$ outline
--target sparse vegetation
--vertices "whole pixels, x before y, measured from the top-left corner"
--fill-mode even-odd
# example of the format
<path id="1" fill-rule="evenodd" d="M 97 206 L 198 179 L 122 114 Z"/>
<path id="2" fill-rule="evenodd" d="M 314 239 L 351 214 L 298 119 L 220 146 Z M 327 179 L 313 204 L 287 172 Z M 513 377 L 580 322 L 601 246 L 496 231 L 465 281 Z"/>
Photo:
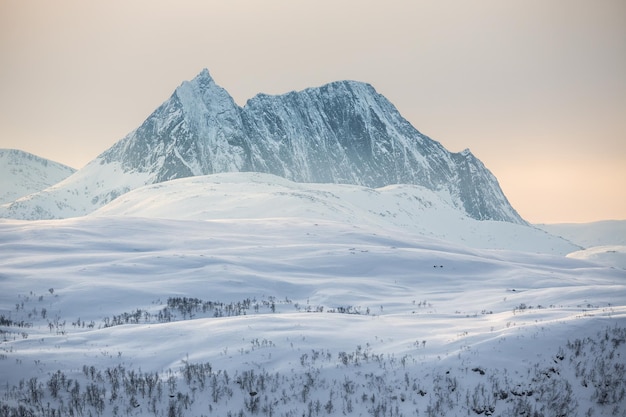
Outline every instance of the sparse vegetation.
<path id="1" fill-rule="evenodd" d="M 124 416 L 128 415 L 179 416 L 193 415 L 208 416 L 219 410 L 227 410 L 230 416 L 326 416 L 338 412 L 344 415 L 395 416 L 499 415 L 504 416 L 563 416 L 582 415 L 578 406 L 581 401 L 595 404 L 587 415 L 623 415 L 626 392 L 626 368 L 621 360 L 626 348 L 626 327 L 610 327 L 598 332 L 596 337 L 571 340 L 554 353 L 553 361 L 528 366 L 528 376 L 508 374 L 506 370 L 484 366 L 434 371 L 422 368 L 415 357 L 398 358 L 373 352 L 371 346 L 358 346 L 351 352 L 310 351 L 301 355 L 299 369 L 288 372 L 272 372 L 256 366 L 245 370 L 216 369 L 211 363 L 194 363 L 184 358 L 178 368 L 160 372 L 146 372 L 122 364 L 101 369 L 93 365 L 84 365 L 80 371 L 58 370 L 44 378 L 32 377 L 23 379 L 13 386 L 4 386 L 1 398 L 0 417 L 29 416 Z M 574 397 L 573 384 L 583 387 L 588 398 Z M 252 345 L 276 348 L 273 342 L 253 340 Z M 342 369 L 340 374 L 335 372 L 336 366 Z M 467 378 L 472 373 L 478 378 Z"/>
<path id="2" fill-rule="evenodd" d="M 184 243 L 154 243 L 144 236 L 117 238 L 117 234 L 146 230 L 126 221 L 126 229 L 89 231 L 84 238 L 85 251 L 67 251 L 63 235 L 58 253 L 42 248 L 45 255 L 3 263 L 2 276 L 18 294 L 3 292 L 0 301 L 0 417 L 29 416 L 111 417 L 116 416 L 224 416 L 239 417 L 400 416 L 625 416 L 626 390 L 624 308 L 616 271 L 601 268 L 588 272 L 555 257 L 543 264 L 530 254 L 484 253 L 445 246 L 361 232 L 357 225 L 341 225 L 342 233 L 326 236 L 330 229 L 322 224 L 293 232 L 294 221 L 283 231 L 292 234 L 287 240 L 273 235 L 270 240 L 247 233 L 235 237 L 230 224 L 227 233 L 185 229 Z M 162 222 L 154 235 L 160 237 L 161 226 L 175 228 L 181 224 Z M 107 244 L 90 242 L 99 233 L 106 238 Z M 55 253 L 81 259 L 69 262 Z M 23 267 L 27 262 L 39 263 L 37 268 Z M 23 290 L 36 282 L 36 291 Z"/>

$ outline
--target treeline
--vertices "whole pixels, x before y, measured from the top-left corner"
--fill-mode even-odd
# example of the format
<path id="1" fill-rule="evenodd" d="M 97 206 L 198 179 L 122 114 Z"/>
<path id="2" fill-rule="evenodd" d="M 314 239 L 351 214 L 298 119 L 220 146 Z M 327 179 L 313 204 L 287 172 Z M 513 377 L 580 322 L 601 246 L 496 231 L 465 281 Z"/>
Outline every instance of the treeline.
<path id="1" fill-rule="evenodd" d="M 162 323 L 199 318 L 220 317 L 229 317 L 253 314 L 268 314 L 277 312 L 277 306 L 291 305 L 299 312 L 351 314 L 358 315 L 370 315 L 370 307 L 364 310 L 360 307 L 346 306 L 329 307 L 308 305 L 304 306 L 298 303 L 294 303 L 287 298 L 281 300 L 271 296 L 266 299 L 247 298 L 243 300 L 231 302 L 209 301 L 191 297 L 168 297 L 166 305 L 155 312 L 139 308 L 132 312 L 127 312 L 103 318 L 101 327 L 107 328 L 119 325 L 150 323 Z M 78 318 L 78 326 L 82 322 Z M 93 322 L 88 327 L 93 327 Z M 85 322 L 82 323 L 85 328 Z"/>
<path id="2" fill-rule="evenodd" d="M 273 297 L 261 300 L 247 298 L 243 300 L 228 303 L 217 301 L 205 301 L 199 298 L 185 297 L 169 297 L 166 302 L 166 306 L 153 313 L 143 309 L 137 309 L 130 313 L 126 312 L 110 317 L 104 317 L 102 327 L 106 328 L 118 325 L 148 323 L 154 322 L 159 323 L 165 323 L 180 320 L 185 320 L 203 317 L 225 317 L 240 316 L 249 314 L 276 313 L 276 304 L 291 304 L 291 300 L 286 298 L 280 301 Z"/>

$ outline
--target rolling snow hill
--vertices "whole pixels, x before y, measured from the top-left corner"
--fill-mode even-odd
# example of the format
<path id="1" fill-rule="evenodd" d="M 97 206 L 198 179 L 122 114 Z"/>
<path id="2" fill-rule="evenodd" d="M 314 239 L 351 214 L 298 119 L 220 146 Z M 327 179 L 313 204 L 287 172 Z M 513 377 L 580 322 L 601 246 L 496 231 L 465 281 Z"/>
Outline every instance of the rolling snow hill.
<path id="1" fill-rule="evenodd" d="M 65 165 L 48 160 L 23 151 L 11 149 L 0 149 L 0 204 L 9 203 L 14 201 L 22 197 L 45 189 L 63 180 L 75 172 L 76 170 Z"/>
<path id="2" fill-rule="evenodd" d="M 419 236 L 431 237 L 477 248 L 517 250 L 565 255 L 581 248 L 562 239 L 530 226 L 497 221 L 475 220 L 454 206 L 446 192 L 438 193 L 417 185 L 395 185 L 374 189 L 355 185 L 296 183 L 270 174 L 250 173 L 228 173 L 186 178 L 141 187 L 123 195 L 92 214 L 107 215 L 196 220 L 234 219 L 300 218 L 309 220 L 331 220 L 350 225 L 369 225 L 389 231 L 400 230 Z"/>
<path id="3" fill-rule="evenodd" d="M 127 192 L 141 186 L 186 177 L 226 172 L 263 172 L 281 176 L 297 182 L 337 183 L 355 184 L 374 188 L 395 184 L 415 184 L 442 193 L 451 204 L 472 218 L 526 224 L 509 203 L 492 173 L 468 150 L 458 153 L 450 153 L 439 143 L 423 135 L 401 116 L 397 109 L 370 85 L 353 81 L 343 81 L 278 96 L 258 94 L 240 108 L 224 89 L 216 84 L 206 69 L 195 78 L 185 82 L 136 129 L 71 177 L 53 187 L 0 207 L 0 217 L 24 219 L 68 218 L 88 214 Z"/>
<path id="4" fill-rule="evenodd" d="M 624 415 L 626 400 L 626 272 L 560 256 L 511 251 L 471 249 L 375 222 L 376 214 L 357 224 L 345 222 L 345 213 L 329 219 L 294 217 L 291 198 L 304 199 L 309 207 L 322 213 L 333 213 L 321 207 L 338 193 L 353 194 L 352 203 L 376 193 L 415 193 L 425 201 L 439 203 L 420 189 L 391 189 L 327 188 L 323 196 L 317 186 L 263 184 L 266 178 L 257 178 L 259 193 L 249 198 L 275 205 L 276 218 L 242 218 L 238 214 L 250 214 L 236 188 L 247 189 L 249 180 L 221 177 L 231 182 L 234 216 L 195 221 L 200 206 L 185 196 L 185 187 L 162 185 L 165 195 L 177 193 L 190 210 L 188 220 L 106 215 L 47 221 L 0 220 L 0 415 L 189 416 L 439 416 Z M 215 187 L 215 193 L 227 191 L 217 183 L 196 178 L 188 187 Z M 126 206 L 120 199 L 115 210 L 142 211 L 129 199 Z M 167 203 L 150 202 L 156 216 L 169 211 Z M 136 191 L 156 198 L 155 186 Z"/>
<path id="5" fill-rule="evenodd" d="M 570 223 L 548 224 L 538 224 L 536 226 L 556 236 L 560 236 L 584 248 L 589 248 L 597 246 L 616 245 L 626 246 L 626 220 L 608 220 L 588 223 Z"/>
<path id="6" fill-rule="evenodd" d="M 560 236 L 577 245 L 582 246 L 581 250 L 568 254 L 569 257 L 587 260 L 608 266 L 626 269 L 626 220 L 609 220 L 596 222 L 579 224 L 573 223 L 551 224 L 546 224 L 536 225 L 541 229 L 556 236 Z"/>

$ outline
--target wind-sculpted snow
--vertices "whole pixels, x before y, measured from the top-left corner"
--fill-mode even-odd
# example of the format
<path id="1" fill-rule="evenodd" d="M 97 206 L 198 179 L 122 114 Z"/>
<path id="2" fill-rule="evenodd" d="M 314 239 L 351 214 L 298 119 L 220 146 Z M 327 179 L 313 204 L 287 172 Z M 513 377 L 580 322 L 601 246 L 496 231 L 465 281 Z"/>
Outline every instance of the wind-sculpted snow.
<path id="1" fill-rule="evenodd" d="M 133 190 L 93 213 L 96 216 L 123 216 L 194 220 L 303 218 L 309 221 L 322 220 L 331 220 L 354 226 L 371 225 L 388 231 L 395 230 L 443 240 L 470 247 L 547 253 L 565 255 L 581 248 L 567 241 L 530 226 L 494 221 L 478 221 L 457 210 L 440 194 L 418 185 L 394 185 L 374 189 L 360 186 L 340 184 L 297 183 L 268 174 L 252 173 L 228 173 L 186 178 L 150 185 Z"/>
<path id="2" fill-rule="evenodd" d="M 181 220 L 117 216 L 87 216 L 73 219 L 38 221 L 0 220 L 0 415 L 5 416 L 259 416 L 549 416 L 622 416 L 626 407 L 626 271 L 564 257 L 529 253 L 472 249 L 385 226 L 300 217 Z M 282 192 L 328 200 L 341 189 L 330 187 L 322 197 L 317 189 L 284 182 Z M 181 192 L 181 202 L 189 204 L 183 189 L 164 186 L 163 193 Z M 232 179 L 234 203 L 244 201 Z M 271 190 L 258 181 L 261 196 Z M 344 190 L 362 197 L 353 186 Z M 215 194 L 227 191 L 216 185 Z"/>
<path id="3" fill-rule="evenodd" d="M 535 226 L 545 231 L 580 246 L 585 249 L 568 254 L 569 257 L 588 260 L 604 265 L 626 269 L 626 220 L 608 220 L 581 224 L 573 223 L 551 224 L 541 224 Z"/>
<path id="4" fill-rule="evenodd" d="M 374 188 L 395 184 L 413 184 L 446 194 L 453 205 L 474 219 L 503 221 L 525 224 L 503 194 L 496 179 L 471 152 L 451 153 L 439 143 L 423 135 L 410 124 L 386 98 L 379 94 L 368 84 L 351 81 L 343 81 L 277 96 L 258 94 L 241 109 L 224 89 L 215 84 L 207 70 L 203 70 L 195 79 L 184 83 L 140 126 L 91 163 L 89 173 L 44 196 L 53 203 L 47 203 L 38 198 L 0 209 L 0 216 L 25 219 L 70 217 L 95 210 L 111 200 L 103 196 L 114 196 L 138 186 L 184 177 L 234 171 L 251 171 L 275 174 L 297 182 L 336 183 L 360 185 Z M 111 170 L 108 165 L 122 168 L 115 176 L 116 186 L 109 186 Z M 74 196 L 68 208 L 64 188 Z M 94 194 L 94 183 L 102 184 L 98 192 Z M 46 208 L 46 204 L 58 207 L 53 210 Z"/>

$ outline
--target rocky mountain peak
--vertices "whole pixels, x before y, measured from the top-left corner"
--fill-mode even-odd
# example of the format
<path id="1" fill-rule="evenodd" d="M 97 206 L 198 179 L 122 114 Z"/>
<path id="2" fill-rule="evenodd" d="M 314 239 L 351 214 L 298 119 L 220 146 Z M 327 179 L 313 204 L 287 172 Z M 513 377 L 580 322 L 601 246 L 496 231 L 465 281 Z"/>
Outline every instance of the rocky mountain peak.
<path id="1" fill-rule="evenodd" d="M 85 197 L 86 204 L 79 211 L 89 212 L 137 186 L 192 176 L 229 172 L 259 172 L 277 175 L 296 182 L 338 183 L 355 184 L 374 188 L 394 184 L 416 184 L 447 195 L 452 205 L 478 220 L 495 220 L 526 223 L 510 205 L 492 174 L 467 150 L 460 153 L 450 153 L 439 143 L 422 134 L 409 123 L 389 101 L 369 84 L 355 81 L 337 81 L 318 87 L 276 95 L 259 94 L 249 100 L 243 108 L 237 105 L 227 91 L 216 83 L 205 68 L 194 79 L 185 82 L 134 131 L 98 157 L 80 176 L 82 182 L 97 182 L 99 187 L 81 186 L 79 193 L 92 188 Z M 64 210 L 55 210 L 51 217 L 65 217 Z M 115 180 L 106 177 L 112 171 L 119 173 Z M 34 209 L 38 214 L 45 211 Z"/>

